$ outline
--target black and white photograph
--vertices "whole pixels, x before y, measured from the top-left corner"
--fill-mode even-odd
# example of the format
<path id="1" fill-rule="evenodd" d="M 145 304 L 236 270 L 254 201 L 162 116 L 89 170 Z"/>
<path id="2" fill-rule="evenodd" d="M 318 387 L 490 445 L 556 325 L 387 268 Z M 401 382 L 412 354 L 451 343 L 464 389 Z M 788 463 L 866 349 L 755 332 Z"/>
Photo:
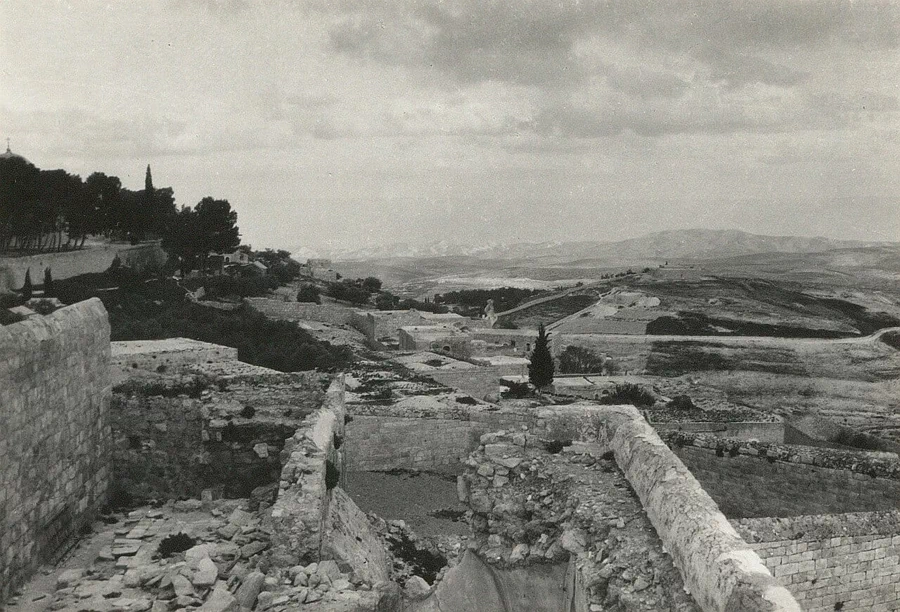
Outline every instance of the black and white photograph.
<path id="1" fill-rule="evenodd" d="M 0 0 L 0 612 L 900 612 L 900 0 Z"/>

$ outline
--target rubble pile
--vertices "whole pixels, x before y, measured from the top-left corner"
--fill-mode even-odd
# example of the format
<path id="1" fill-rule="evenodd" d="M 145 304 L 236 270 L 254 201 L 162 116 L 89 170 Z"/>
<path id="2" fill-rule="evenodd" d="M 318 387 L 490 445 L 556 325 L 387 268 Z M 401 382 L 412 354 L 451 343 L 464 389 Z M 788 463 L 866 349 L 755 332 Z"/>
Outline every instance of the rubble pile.
<path id="1" fill-rule="evenodd" d="M 692 611 L 698 609 L 684 589 L 683 583 L 637 499 L 611 455 L 598 445 L 558 440 L 541 440 L 528 432 L 501 432 L 482 435 L 479 448 L 467 459 L 467 472 L 459 478 L 459 493 L 470 505 L 470 522 L 475 536 L 470 546 L 483 561 L 498 569 L 524 568 L 538 564 L 573 563 L 590 610 L 665 610 Z"/>
<path id="2" fill-rule="evenodd" d="M 355 577 L 350 568 L 330 559 L 304 565 L 271 549 L 272 527 L 266 503 L 253 503 L 262 510 L 250 512 L 251 502 L 246 500 L 197 501 L 193 500 L 170 502 L 158 508 L 143 508 L 106 519 L 112 524 L 96 526 L 101 530 L 82 544 L 93 548 L 76 552 L 43 581 L 35 581 L 11 603 L 9 610 L 89 610 L 99 612 L 163 612 L 173 610 L 197 610 L 201 612 L 235 612 L 251 610 L 279 612 L 292 609 L 356 612 L 374 609 L 391 588 L 388 584 L 371 585 Z"/>

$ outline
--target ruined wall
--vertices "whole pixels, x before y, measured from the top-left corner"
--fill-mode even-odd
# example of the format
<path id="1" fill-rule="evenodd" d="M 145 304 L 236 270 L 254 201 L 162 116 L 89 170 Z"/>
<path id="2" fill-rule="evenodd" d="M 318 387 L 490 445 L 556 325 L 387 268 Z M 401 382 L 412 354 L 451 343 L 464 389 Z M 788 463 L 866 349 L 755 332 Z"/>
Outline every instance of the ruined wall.
<path id="1" fill-rule="evenodd" d="M 111 412 L 114 444 L 114 477 L 116 494 L 129 496 L 138 501 L 160 498 L 199 497 L 207 488 L 227 497 L 247 497 L 253 488 L 278 481 L 281 470 L 279 454 L 285 443 L 308 415 L 320 407 L 324 398 L 321 376 L 314 373 L 295 373 L 261 377 L 243 382 L 230 382 L 221 390 L 217 385 L 202 392 L 193 386 L 192 378 L 173 378 L 168 388 L 152 381 L 144 387 L 130 384 L 113 396 Z"/>
<path id="2" fill-rule="evenodd" d="M 296 556 L 300 562 L 307 563 L 321 559 L 333 488 L 343 472 L 343 443 L 345 434 L 344 381 L 340 376 L 331 385 L 321 408 L 308 416 L 294 435 L 286 441 L 282 454 L 283 467 L 280 476 L 278 496 L 272 510 L 274 548 L 284 555 Z"/>
<path id="3" fill-rule="evenodd" d="M 349 324 L 353 316 L 353 310 L 345 306 L 330 304 L 320 304 L 296 302 L 288 302 L 264 298 L 246 298 L 245 302 L 255 309 L 268 317 L 291 321 L 298 321 L 302 320 L 322 322 L 337 325 Z"/>
<path id="4" fill-rule="evenodd" d="M 890 510 L 900 505 L 900 464 L 895 455 L 845 451 L 822 448 L 786 446 L 716 438 L 705 434 L 670 433 L 666 437 L 675 452 L 730 518 L 757 517 L 781 517 L 811 514 L 828 514 Z"/>
<path id="5" fill-rule="evenodd" d="M 887 512 L 772 518 L 743 519 L 732 522 L 740 534 L 760 556 L 773 574 L 787 586 L 808 612 L 819 612 L 868 610 L 887 611 L 900 609 L 900 512 Z"/>
<path id="6" fill-rule="evenodd" d="M 499 392 L 500 373 L 498 368 L 488 366 L 474 368 L 467 370 L 430 371 L 423 374 L 446 386 L 463 391 L 478 399 L 496 398 Z"/>
<path id="7" fill-rule="evenodd" d="M 727 439 L 718 440 L 702 434 L 669 434 L 667 438 L 674 449 L 729 516 L 788 516 L 883 510 L 894 508 L 900 499 L 900 465 L 895 456 L 888 454 L 766 444 Z"/>
<path id="8" fill-rule="evenodd" d="M 754 440 L 765 443 L 776 444 L 781 444 L 785 442 L 785 424 L 780 422 L 675 422 L 671 423 L 650 423 L 661 435 L 665 432 L 676 431 L 681 431 L 693 433 L 705 433 L 718 437 L 733 438 L 743 440 Z"/>
<path id="9" fill-rule="evenodd" d="M 378 471 L 396 469 L 440 470 L 464 460 L 477 446 L 481 434 L 500 429 L 521 429 L 522 425 L 535 424 L 535 414 L 526 410 L 485 410 L 485 406 L 460 406 L 454 410 L 431 411 L 425 410 L 412 413 L 405 408 L 390 406 L 351 406 L 352 420 L 347 428 L 346 459 L 350 471 Z"/>
<path id="10" fill-rule="evenodd" d="M 412 310 L 379 311 L 375 312 L 355 311 L 351 314 L 350 324 L 363 333 L 369 338 L 375 340 L 386 337 L 397 337 L 399 328 L 405 326 L 426 325 L 426 321 L 418 311 Z"/>
<path id="11" fill-rule="evenodd" d="M 238 360 L 238 352 L 236 348 L 202 342 L 185 338 L 170 338 L 172 339 L 145 341 L 120 341 L 111 343 L 112 354 L 111 361 L 114 379 L 123 379 L 133 370 L 138 369 L 156 372 L 171 372 L 188 365 Z"/>
<path id="12" fill-rule="evenodd" d="M 598 441 L 612 451 L 617 462 L 639 498 L 648 517 L 684 579 L 685 586 L 703 610 L 799 611 L 800 607 L 790 593 L 777 582 L 758 557 L 727 521 L 712 498 L 632 406 L 610 408 L 601 412 L 591 408 L 581 409 L 583 421 L 596 427 Z M 578 412 L 570 406 L 569 420 L 577 419 Z"/>
<path id="13" fill-rule="evenodd" d="M 58 253 L 45 253 L 22 257 L 0 257 L 0 292 L 18 290 L 23 285 L 26 272 L 30 269 L 32 281 L 36 283 L 42 282 L 44 269 L 50 267 L 54 279 L 60 280 L 83 274 L 102 272 L 108 269 L 113 260 L 118 255 L 122 263 L 136 269 L 141 269 L 163 266 L 167 257 L 158 242 L 137 245 L 123 244 L 108 245 Z"/>
<path id="14" fill-rule="evenodd" d="M 40 563 L 52 561 L 66 551 L 83 525 L 89 524 L 97 510 L 105 503 L 109 478 L 110 331 L 106 310 L 97 298 L 64 308 L 46 317 L 36 317 L 0 329 L 0 513 L 0 601 L 5 601 L 14 587 L 22 582 Z"/>

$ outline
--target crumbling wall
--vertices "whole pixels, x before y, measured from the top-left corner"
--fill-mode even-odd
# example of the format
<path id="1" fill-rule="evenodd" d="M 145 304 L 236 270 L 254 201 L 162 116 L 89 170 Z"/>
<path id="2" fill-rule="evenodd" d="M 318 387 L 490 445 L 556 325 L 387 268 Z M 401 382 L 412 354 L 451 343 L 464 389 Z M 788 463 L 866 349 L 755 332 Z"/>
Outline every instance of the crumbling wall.
<path id="1" fill-rule="evenodd" d="M 691 434 L 672 432 L 666 438 L 673 450 L 730 518 L 791 516 L 889 510 L 900 504 L 900 461 L 892 454 L 859 452 L 801 446 L 788 446 L 718 438 L 703 434 Z"/>
<path id="2" fill-rule="evenodd" d="M 425 409 L 415 412 L 407 406 L 352 406 L 352 421 L 347 428 L 347 453 L 348 468 L 354 471 L 377 471 L 400 469 L 440 470 L 460 463 L 477 447 L 480 436 L 487 432 L 502 429 L 521 429 L 522 425 L 534 424 L 535 415 L 529 410 L 488 410 L 485 405 L 471 406 L 460 404 L 453 409 Z"/>
<path id="3" fill-rule="evenodd" d="M 264 298 L 246 298 L 245 300 L 251 307 L 270 318 L 291 321 L 313 321 L 339 325 L 350 324 L 354 311 L 348 307 L 332 304 L 321 304 L 297 302 L 288 302 Z"/>
<path id="4" fill-rule="evenodd" d="M 651 423 L 656 430 L 662 435 L 667 432 L 678 431 L 693 433 L 703 433 L 719 437 L 747 440 L 753 440 L 764 443 L 781 444 L 785 442 L 785 425 L 781 422 L 674 422 L 670 423 Z"/>
<path id="5" fill-rule="evenodd" d="M 760 556 L 773 574 L 787 586 L 808 612 L 819 612 L 869 610 L 887 611 L 900 609 L 900 511 L 771 518 L 740 519 L 732 522 L 740 534 Z"/>
<path id="6" fill-rule="evenodd" d="M 232 347 L 202 342 L 185 338 L 171 338 L 171 339 L 147 341 L 120 341 L 112 343 L 112 355 L 111 364 L 114 370 L 113 374 L 116 379 L 123 379 L 136 369 L 162 373 L 175 371 L 188 365 L 233 361 L 238 361 L 238 350 Z"/>
<path id="7" fill-rule="evenodd" d="M 422 374 L 448 387 L 463 391 L 478 399 L 496 398 L 499 393 L 499 381 L 501 375 L 499 369 L 489 366 L 482 366 L 464 370 L 448 370 L 423 372 Z"/>
<path id="8" fill-rule="evenodd" d="M 0 292 L 17 290 L 22 287 L 27 270 L 31 270 L 31 277 L 34 282 L 40 282 L 45 268 L 51 268 L 53 278 L 59 280 L 89 273 L 103 272 L 109 268 L 117 255 L 123 264 L 139 270 L 160 267 L 166 262 L 166 255 L 158 242 L 135 245 L 123 244 L 109 245 L 56 253 L 50 252 L 21 257 L 0 257 L 0 282 Z"/>
<path id="9" fill-rule="evenodd" d="M 168 386 L 152 380 L 127 383 L 114 394 L 111 411 L 114 443 L 114 478 L 116 494 L 137 501 L 199 496 L 207 488 L 227 497 L 247 497 L 253 488 L 278 481 L 281 470 L 280 453 L 286 439 L 294 433 L 306 417 L 320 407 L 325 397 L 321 375 L 314 373 L 294 373 L 266 376 L 228 383 L 221 389 L 215 381 L 206 389 L 195 386 L 206 381 L 191 377 L 164 379 Z"/>
<path id="10" fill-rule="evenodd" d="M 378 311 L 374 312 L 360 311 L 354 311 L 351 316 L 350 323 L 370 339 L 375 340 L 386 337 L 397 337 L 399 328 L 406 326 L 424 325 L 428 322 L 418 311 L 412 309 L 408 310 Z"/>
<path id="11" fill-rule="evenodd" d="M 36 317 L 0 329 L 0 552 L 0 601 L 5 601 L 12 589 L 23 581 L 40 563 L 52 561 L 66 551 L 83 525 L 89 524 L 97 510 L 105 503 L 109 478 L 110 330 L 106 311 L 98 298 L 64 308 L 46 317 Z"/>
<path id="12" fill-rule="evenodd" d="M 597 416 L 584 414 L 597 421 L 598 439 L 613 452 L 617 463 L 640 499 L 648 517 L 684 579 L 685 585 L 702 609 L 728 611 L 801 610 L 793 596 L 773 578 L 760 559 L 727 521 L 713 500 L 691 473 L 632 406 L 611 408 Z"/>
<path id="13" fill-rule="evenodd" d="M 343 449 L 345 418 L 343 377 L 338 377 L 331 385 L 321 408 L 308 416 L 294 435 L 287 440 L 281 454 L 283 467 L 280 476 L 278 496 L 272 510 L 275 547 L 284 554 L 298 557 L 300 561 L 307 563 L 317 561 L 322 557 L 325 531 L 333 489 L 338 484 L 343 468 Z"/>

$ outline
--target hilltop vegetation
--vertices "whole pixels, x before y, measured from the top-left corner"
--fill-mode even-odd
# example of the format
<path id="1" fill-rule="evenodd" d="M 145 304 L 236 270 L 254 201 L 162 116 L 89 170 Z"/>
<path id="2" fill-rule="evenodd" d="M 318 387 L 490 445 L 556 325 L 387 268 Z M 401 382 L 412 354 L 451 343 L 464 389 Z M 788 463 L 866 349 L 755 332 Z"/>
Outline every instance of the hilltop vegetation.
<path id="1" fill-rule="evenodd" d="M 207 307 L 186 301 L 186 289 L 170 278 L 137 274 L 125 267 L 99 274 L 84 275 L 56 282 L 56 295 L 65 303 L 72 303 L 95 296 L 102 300 L 109 313 L 113 340 L 147 340 L 177 337 L 183 337 L 237 348 L 240 361 L 287 372 L 315 369 L 330 370 L 348 365 L 353 359 L 352 351 L 347 346 L 337 346 L 317 340 L 295 323 L 269 320 L 263 315 L 244 306 L 228 311 Z M 239 282 L 232 287 L 251 287 L 246 282 L 255 283 L 256 279 L 233 279 L 226 282 L 227 277 L 215 277 L 210 285 L 222 291 L 226 283 Z"/>

